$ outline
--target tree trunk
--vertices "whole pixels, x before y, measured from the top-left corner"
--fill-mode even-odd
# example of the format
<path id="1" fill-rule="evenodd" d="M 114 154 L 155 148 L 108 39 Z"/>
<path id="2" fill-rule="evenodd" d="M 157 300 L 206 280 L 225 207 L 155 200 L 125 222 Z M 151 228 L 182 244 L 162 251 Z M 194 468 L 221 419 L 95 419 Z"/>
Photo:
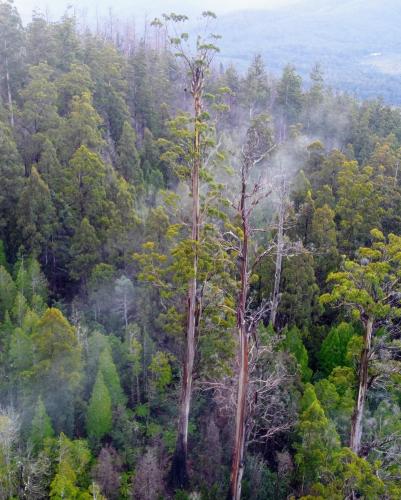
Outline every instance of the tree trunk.
<path id="1" fill-rule="evenodd" d="M 284 211 L 285 213 L 284 199 L 280 200 L 279 215 L 278 231 L 277 238 L 277 251 L 275 267 L 275 277 L 273 293 L 272 298 L 272 303 L 271 310 L 270 321 L 273 327 L 275 327 L 276 320 L 279 301 L 280 286 L 282 266 L 283 253 L 284 245 Z"/>
<path id="2" fill-rule="evenodd" d="M 237 309 L 237 324 L 239 336 L 239 347 L 238 356 L 239 366 L 237 400 L 235 422 L 235 432 L 230 480 L 229 498 L 232 500 L 239 500 L 241 496 L 241 486 L 244 467 L 244 458 L 246 431 L 247 415 L 247 402 L 249 375 L 248 327 L 246 316 L 247 299 L 249 286 L 248 277 L 248 265 L 249 223 L 248 219 L 249 213 L 246 208 L 246 178 L 243 169 L 242 176 L 242 186 L 240 208 L 242 223 L 243 234 L 242 249 L 240 256 L 241 261 L 240 276 L 241 287 L 238 300 Z"/>
<path id="3" fill-rule="evenodd" d="M 7 43 L 5 39 L 4 43 L 5 51 L 5 58 L 6 82 L 7 88 L 8 104 L 10 115 L 10 123 L 12 128 L 14 128 L 14 116 L 13 105 L 11 89 L 9 73 L 9 69 L 7 53 Z"/>
<path id="4" fill-rule="evenodd" d="M 239 329 L 239 374 L 237 400 L 234 443 L 230 481 L 230 491 L 229 496 L 230 500 L 239 500 L 241 497 L 241 490 L 242 478 L 244 470 L 244 458 L 246 431 L 247 411 L 247 401 L 249 374 L 248 351 L 248 333 L 245 323 Z"/>
<path id="5" fill-rule="evenodd" d="M 202 111 L 203 71 L 198 67 L 193 73 L 191 91 L 194 101 L 194 159 L 193 163 L 191 192 L 192 196 L 192 227 L 191 236 L 193 247 L 193 276 L 189 283 L 187 301 L 186 347 L 183 368 L 179 414 L 178 433 L 175 452 L 173 458 L 171 472 L 171 483 L 173 487 L 184 488 L 188 485 L 187 454 L 188 436 L 188 425 L 192 394 L 193 369 L 195 354 L 195 342 L 197 307 L 198 250 L 199 238 L 200 204 L 199 195 L 199 180 L 201 165 L 201 143 L 200 118 Z"/>
<path id="6" fill-rule="evenodd" d="M 368 385 L 368 376 L 369 358 L 371 349 L 371 345 L 373 328 L 373 318 L 369 317 L 366 321 L 364 339 L 364 345 L 361 353 L 358 377 L 359 380 L 358 395 L 352 418 L 351 426 L 350 447 L 354 453 L 359 454 L 362 435 L 362 423 Z"/>

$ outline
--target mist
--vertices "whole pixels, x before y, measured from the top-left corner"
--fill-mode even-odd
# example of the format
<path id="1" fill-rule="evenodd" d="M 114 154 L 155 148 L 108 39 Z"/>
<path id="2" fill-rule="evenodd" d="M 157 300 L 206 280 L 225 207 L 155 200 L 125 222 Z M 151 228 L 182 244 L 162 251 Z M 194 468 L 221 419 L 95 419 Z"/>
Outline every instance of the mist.
<path id="1" fill-rule="evenodd" d="M 296 3 L 300 0 L 252 0 L 248 1 L 240 0 L 222 0 L 216 3 L 210 0 L 203 1 L 199 0 L 192 0 L 188 1 L 178 0 L 167 1 L 157 0 L 150 2 L 142 0 L 131 1 L 125 0 L 118 0 L 114 2 L 110 2 L 110 0 L 82 0 L 78 2 L 62 0 L 54 0 L 50 2 L 47 0 L 15 0 L 15 4 L 26 22 L 30 19 L 31 14 L 34 10 L 42 12 L 49 16 L 52 21 L 56 20 L 68 10 L 75 10 L 77 13 L 84 14 L 90 18 L 97 16 L 107 16 L 110 10 L 117 16 L 140 18 L 159 15 L 164 12 L 175 12 L 190 15 L 198 14 L 203 10 L 212 10 L 219 14 L 240 10 L 259 9 L 267 10 L 279 8 Z"/>

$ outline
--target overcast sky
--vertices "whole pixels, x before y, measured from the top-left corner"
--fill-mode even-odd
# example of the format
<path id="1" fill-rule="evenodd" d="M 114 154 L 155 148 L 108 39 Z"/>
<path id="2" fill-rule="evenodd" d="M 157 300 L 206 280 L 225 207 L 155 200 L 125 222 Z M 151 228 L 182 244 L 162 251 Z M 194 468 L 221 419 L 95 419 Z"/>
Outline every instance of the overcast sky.
<path id="1" fill-rule="evenodd" d="M 178 0 L 61 0 L 14 0 L 14 3 L 23 17 L 24 22 L 29 21 L 33 10 L 38 10 L 48 14 L 51 20 L 57 20 L 65 11 L 68 5 L 72 5 L 77 7 L 78 12 L 86 12 L 87 16 L 103 15 L 112 7 L 113 13 L 118 16 L 130 16 L 157 15 L 164 12 L 172 11 L 189 14 L 199 12 L 206 9 L 212 10 L 218 14 L 236 10 L 249 9 L 267 9 L 298 2 L 295 0 Z"/>

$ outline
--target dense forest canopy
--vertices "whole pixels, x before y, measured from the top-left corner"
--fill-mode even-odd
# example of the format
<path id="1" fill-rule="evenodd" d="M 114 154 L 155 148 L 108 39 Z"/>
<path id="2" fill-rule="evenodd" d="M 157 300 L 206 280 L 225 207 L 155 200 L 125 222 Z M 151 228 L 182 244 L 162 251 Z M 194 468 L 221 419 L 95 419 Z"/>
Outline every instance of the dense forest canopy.
<path id="1" fill-rule="evenodd" d="M 102 29 L 106 25 L 119 26 L 122 31 L 128 26 L 139 34 L 143 34 L 145 24 L 165 10 L 185 13 L 190 16 L 192 28 L 196 24 L 200 11 L 208 9 L 216 11 L 218 17 L 216 29 L 223 37 L 219 46 L 221 50 L 218 57 L 225 65 L 232 63 L 241 74 L 245 73 L 254 55 L 260 53 L 268 70 L 278 77 L 287 63 L 293 64 L 305 82 L 309 83 L 310 68 L 318 61 L 325 72 L 325 83 L 361 99 L 371 99 L 381 96 L 388 105 L 401 105 L 401 53 L 398 41 L 401 12 L 398 0 L 220 0 L 216 2 L 209 0 L 169 0 L 167 8 L 163 0 L 146 1 L 110 0 L 73 0 L 68 3 L 69 13 L 76 12 L 78 23 L 83 29 L 87 26 L 92 30 Z M 45 12 L 48 19 L 55 21 L 61 17 L 66 9 L 66 0 L 14 0 L 24 20 L 28 24 L 33 10 Z"/>
<path id="2" fill-rule="evenodd" d="M 80 29 L 79 18 L 67 14 L 55 23 L 36 13 L 25 27 L 11 2 L 0 4 L 0 499 L 224 499 L 399 499 L 401 495 L 401 172 L 401 110 L 377 100 L 361 101 L 328 87 L 320 65 L 311 65 L 308 86 L 290 63 L 277 78 L 268 72 L 261 56 L 255 56 L 245 73 L 218 60 L 220 41 L 213 12 L 203 12 L 203 30 L 198 37 L 187 34 L 187 17 L 169 13 L 149 24 L 143 37 L 123 26 L 110 25 L 96 33 Z"/>

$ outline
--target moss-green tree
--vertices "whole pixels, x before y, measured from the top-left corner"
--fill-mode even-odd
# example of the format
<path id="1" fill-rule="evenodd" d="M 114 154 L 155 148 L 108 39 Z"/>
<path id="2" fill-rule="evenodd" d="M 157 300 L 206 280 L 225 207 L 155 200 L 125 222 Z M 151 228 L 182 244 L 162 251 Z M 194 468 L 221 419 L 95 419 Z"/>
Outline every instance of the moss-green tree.
<path id="1" fill-rule="evenodd" d="M 79 386 L 82 375 L 81 350 L 75 330 L 59 310 L 55 308 L 48 308 L 38 322 L 32 335 L 34 350 L 34 356 L 33 365 L 30 370 L 30 380 L 41 390 L 45 405 L 54 425 L 55 431 L 65 430 L 71 433 L 74 423 L 74 406 L 77 396 L 76 392 Z"/>
<path id="2" fill-rule="evenodd" d="M 51 197 L 49 188 L 43 180 L 34 166 L 24 188 L 21 193 L 16 209 L 18 226 L 20 235 L 20 241 L 28 252 L 38 256 L 43 255 L 45 259 L 49 253 L 52 245 L 51 241 L 55 231 L 55 220 L 56 212 Z"/>
<path id="3" fill-rule="evenodd" d="M 110 393 L 104 381 L 102 373 L 99 369 L 92 392 L 87 412 L 87 419 L 86 424 L 88 436 L 97 441 L 101 439 L 111 431 L 112 425 L 112 403 Z"/>
<path id="4" fill-rule="evenodd" d="M 89 465 L 91 458 L 91 454 L 85 441 L 81 440 L 70 440 L 62 433 L 59 438 L 58 443 L 58 462 L 55 475 L 51 483 L 49 498 L 53 500 L 62 500 L 67 498 L 73 500 L 91 500 L 93 497 L 86 486 L 89 478 Z"/>
<path id="5" fill-rule="evenodd" d="M 126 397 L 123 391 L 121 386 L 120 379 L 117 369 L 112 357 L 110 349 L 106 348 L 101 352 L 99 359 L 99 370 L 103 377 L 104 384 L 105 384 L 109 392 L 111 399 L 113 407 L 115 407 L 119 405 L 124 406 L 126 403 Z"/>
<path id="6" fill-rule="evenodd" d="M 323 372 L 327 377 L 331 372 L 336 366 L 348 366 L 349 364 L 347 357 L 348 344 L 351 339 L 356 333 L 352 325 L 344 322 L 339 325 L 332 327 L 323 341 L 319 354 L 319 365 Z"/>
<path id="7" fill-rule="evenodd" d="M 128 181 L 133 183 L 138 193 L 143 189 L 143 182 L 144 182 L 142 169 L 140 163 L 140 157 L 136 147 L 136 134 L 130 123 L 126 121 L 123 126 L 122 133 L 117 146 L 117 161 L 116 166 L 121 175 Z"/>
<path id="8" fill-rule="evenodd" d="M 45 406 L 41 397 L 39 397 L 36 405 L 31 427 L 29 439 L 32 445 L 35 452 L 37 452 L 46 444 L 46 440 L 54 437 L 54 432 L 50 418 L 47 413 Z"/>

